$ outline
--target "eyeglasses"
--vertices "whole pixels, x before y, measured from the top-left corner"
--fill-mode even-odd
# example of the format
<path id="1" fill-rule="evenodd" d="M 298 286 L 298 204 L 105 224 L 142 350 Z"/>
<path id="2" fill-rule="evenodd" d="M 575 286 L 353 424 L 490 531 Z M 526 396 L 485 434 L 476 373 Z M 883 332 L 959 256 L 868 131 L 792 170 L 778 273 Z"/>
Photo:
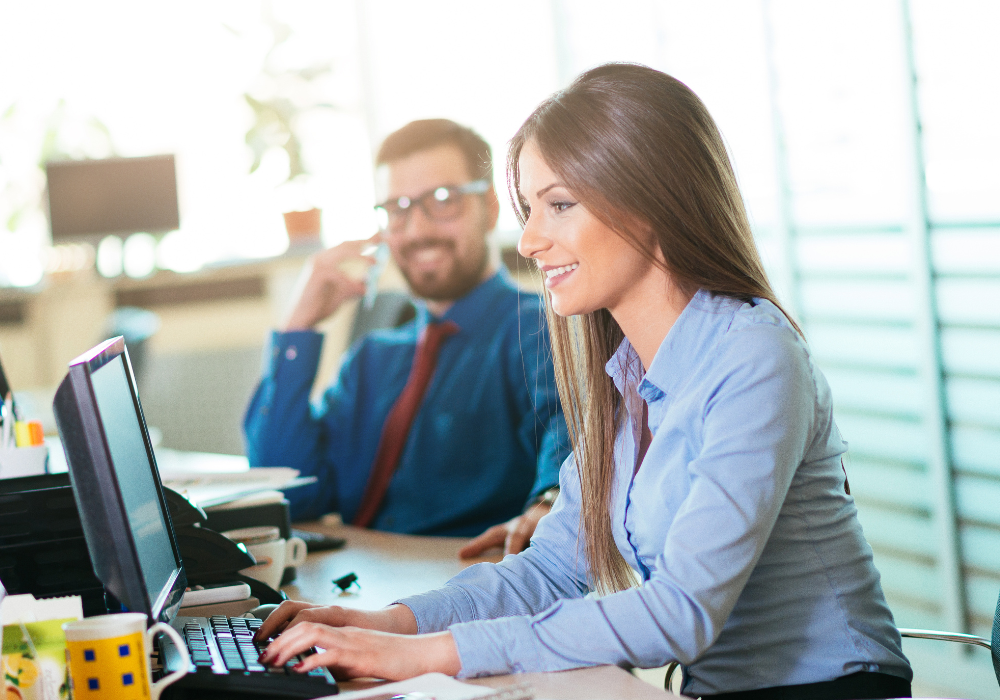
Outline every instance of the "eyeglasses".
<path id="1" fill-rule="evenodd" d="M 419 206 L 429 219 L 436 222 L 445 222 L 455 219 L 464 212 L 464 196 L 485 194 L 491 185 L 487 180 L 476 180 L 459 186 L 440 186 L 413 198 L 404 196 L 375 205 L 380 230 L 393 233 L 402 231 L 414 207 Z"/>

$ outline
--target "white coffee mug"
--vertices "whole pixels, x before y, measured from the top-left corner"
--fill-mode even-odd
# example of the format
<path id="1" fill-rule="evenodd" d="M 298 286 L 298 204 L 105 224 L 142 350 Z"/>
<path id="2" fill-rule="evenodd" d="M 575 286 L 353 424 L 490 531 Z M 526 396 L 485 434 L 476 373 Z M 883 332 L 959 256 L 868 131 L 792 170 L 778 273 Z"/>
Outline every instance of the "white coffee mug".
<path id="1" fill-rule="evenodd" d="M 285 539 L 280 538 L 278 528 L 265 526 L 228 531 L 223 534 L 231 540 L 243 543 L 257 561 L 256 565 L 239 571 L 240 573 L 260 581 L 275 589 L 279 587 L 286 567 L 299 566 L 305 562 L 307 553 L 305 542 L 297 537 Z"/>
<path id="2" fill-rule="evenodd" d="M 146 629 L 147 617 L 144 613 L 120 613 L 93 617 L 67 622 L 62 625 L 66 638 L 68 667 L 74 700 L 113 698 L 122 700 L 151 698 L 157 700 L 164 689 L 186 675 L 190 660 L 185 641 L 171 625 L 159 622 Z M 168 635 L 183 658 L 181 669 L 166 676 L 155 683 L 151 683 L 150 653 L 154 636 L 158 631 Z"/>

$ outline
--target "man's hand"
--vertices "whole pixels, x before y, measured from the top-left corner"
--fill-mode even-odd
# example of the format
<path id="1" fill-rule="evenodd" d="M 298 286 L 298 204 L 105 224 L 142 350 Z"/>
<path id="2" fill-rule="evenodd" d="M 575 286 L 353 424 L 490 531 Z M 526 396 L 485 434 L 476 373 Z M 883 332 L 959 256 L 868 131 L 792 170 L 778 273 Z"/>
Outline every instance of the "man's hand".
<path id="1" fill-rule="evenodd" d="M 367 265 L 374 264 L 374 258 L 360 254 L 364 250 L 377 243 L 379 239 L 377 235 L 368 240 L 348 241 L 314 255 L 308 265 L 305 281 L 301 286 L 296 303 L 285 327 L 284 331 L 308 330 L 331 315 L 347 300 L 363 295 L 365 291 L 365 282 L 349 275 L 342 268 L 343 263 L 352 261 Z"/>
<path id="2" fill-rule="evenodd" d="M 503 547 L 505 554 L 516 554 L 527 548 L 539 520 L 551 510 L 551 505 L 540 503 L 532 507 L 525 513 L 506 522 L 492 527 L 471 541 L 458 552 L 461 559 L 477 557 L 492 547 Z"/>

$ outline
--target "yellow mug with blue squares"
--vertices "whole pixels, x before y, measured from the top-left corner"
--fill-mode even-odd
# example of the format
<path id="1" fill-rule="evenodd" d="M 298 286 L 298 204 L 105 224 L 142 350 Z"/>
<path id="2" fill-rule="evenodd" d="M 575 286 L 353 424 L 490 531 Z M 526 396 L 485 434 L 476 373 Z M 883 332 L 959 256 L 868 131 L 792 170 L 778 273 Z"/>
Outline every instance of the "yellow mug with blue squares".
<path id="1" fill-rule="evenodd" d="M 141 613 L 121 613 L 93 617 L 67 622 L 62 625 L 66 638 L 66 655 L 73 700 L 157 700 L 164 689 L 186 674 L 183 670 L 169 674 L 155 683 L 151 682 L 150 651 L 154 635 L 158 632 L 166 633 L 173 641 L 179 652 L 186 658 L 180 667 L 187 668 L 190 663 L 185 643 L 176 630 L 164 623 L 157 623 L 146 630 L 147 616 Z"/>

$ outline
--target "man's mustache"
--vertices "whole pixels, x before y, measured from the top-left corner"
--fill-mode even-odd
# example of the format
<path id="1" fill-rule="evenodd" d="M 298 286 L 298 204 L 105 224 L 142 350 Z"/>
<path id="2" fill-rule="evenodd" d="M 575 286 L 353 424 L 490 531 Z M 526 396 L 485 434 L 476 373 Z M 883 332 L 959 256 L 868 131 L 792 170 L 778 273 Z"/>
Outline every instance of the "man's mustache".
<path id="1" fill-rule="evenodd" d="M 401 251 L 402 256 L 406 257 L 423 249 L 440 247 L 452 252 L 455 246 L 453 241 L 445 239 L 428 239 L 409 243 L 404 246 Z"/>

